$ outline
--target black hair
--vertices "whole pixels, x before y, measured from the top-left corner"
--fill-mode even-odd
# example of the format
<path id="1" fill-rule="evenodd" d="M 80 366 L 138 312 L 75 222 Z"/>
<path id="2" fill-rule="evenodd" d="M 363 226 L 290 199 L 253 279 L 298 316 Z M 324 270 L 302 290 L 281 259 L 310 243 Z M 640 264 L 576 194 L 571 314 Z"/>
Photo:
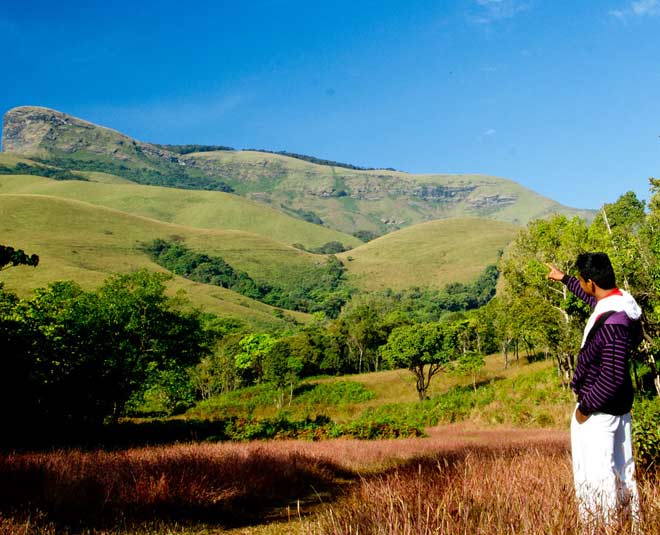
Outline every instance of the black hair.
<path id="1" fill-rule="evenodd" d="M 614 271 L 610 260 L 607 253 L 597 252 L 579 254 L 575 265 L 581 277 L 586 281 L 591 280 L 602 289 L 608 290 L 616 287 L 616 281 Z"/>

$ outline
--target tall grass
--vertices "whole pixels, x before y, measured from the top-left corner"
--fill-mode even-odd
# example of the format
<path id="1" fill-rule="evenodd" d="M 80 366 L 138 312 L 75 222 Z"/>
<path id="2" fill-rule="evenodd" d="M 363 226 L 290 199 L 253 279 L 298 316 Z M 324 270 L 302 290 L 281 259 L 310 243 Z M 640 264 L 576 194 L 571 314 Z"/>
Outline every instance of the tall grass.
<path id="1" fill-rule="evenodd" d="M 633 532 L 630 520 L 624 513 L 613 525 L 580 526 L 574 495 L 570 458 L 564 447 L 552 443 L 528 448 L 478 448 L 451 455 L 426 457 L 383 474 L 365 478 L 342 500 L 305 526 L 305 535 L 340 535 L 352 534 L 373 535 L 465 535 L 523 534 L 528 535 L 581 535 L 587 532 L 612 535 Z M 641 478 L 639 483 L 644 515 L 641 531 L 647 535 L 660 535 L 660 479 L 656 473 Z"/>
<path id="2" fill-rule="evenodd" d="M 302 453 L 298 450 L 287 451 L 264 444 L 255 443 L 246 446 L 222 445 L 195 445 L 137 449 L 115 452 L 56 451 L 58 452 L 7 455 L 0 458 L 0 517 L 7 526 L 10 521 L 22 523 L 25 533 L 40 533 L 50 525 L 58 533 L 75 533 L 96 530 L 107 530 L 117 525 L 142 524 L 156 519 L 171 523 L 211 523 L 216 526 L 229 526 L 255 522 L 270 508 L 288 505 L 292 500 L 305 500 L 310 495 L 327 491 L 347 472 L 331 461 Z M 33 519 L 33 529 L 28 531 L 29 519 Z"/>
<path id="3" fill-rule="evenodd" d="M 430 430 L 428 438 L 372 441 L 328 440 L 319 442 L 283 441 L 170 446 L 113 451 L 60 451 L 37 453 L 16 453 L 0 456 L 0 535 L 110 534 L 116 535 L 165 533 L 199 535 L 242 526 L 251 533 L 273 535 L 299 533 L 307 535 L 362 534 L 420 535 L 435 534 L 578 534 L 566 431 L 504 428 L 482 430 L 454 424 Z M 646 535 L 660 535 L 660 477 L 650 472 L 640 479 Z"/>

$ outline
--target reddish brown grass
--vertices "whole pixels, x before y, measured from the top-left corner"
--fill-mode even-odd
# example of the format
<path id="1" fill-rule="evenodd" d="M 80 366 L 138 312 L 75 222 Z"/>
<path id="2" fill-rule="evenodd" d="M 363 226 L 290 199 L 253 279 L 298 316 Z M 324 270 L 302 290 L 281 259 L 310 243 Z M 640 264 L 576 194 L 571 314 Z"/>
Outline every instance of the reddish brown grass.
<path id="1" fill-rule="evenodd" d="M 585 527 L 579 525 L 573 488 L 570 456 L 564 443 L 548 441 L 544 444 L 535 443 L 500 446 L 471 447 L 461 452 L 427 456 L 380 474 L 364 477 L 356 488 L 305 526 L 304 535 L 341 535 L 350 534 L 373 535 L 492 535 L 496 534 L 555 535 L 576 535 L 585 533 Z M 647 535 L 660 535 L 660 479 L 657 474 L 647 474 L 639 481 L 644 515 L 641 532 Z M 610 526 L 592 526 L 593 533 L 609 534 L 632 533 L 630 521 L 623 514 L 617 524 Z"/>
<path id="2" fill-rule="evenodd" d="M 432 430 L 430 438 L 380 441 L 335 440 L 315 443 L 299 441 L 256 442 L 244 444 L 182 445 L 111 452 L 64 451 L 0 456 L 0 535 L 24 535 L 72 533 L 154 534 L 159 533 L 215 533 L 222 528 L 255 525 L 292 517 L 292 522 L 267 533 L 345 534 L 467 534 L 528 533 L 577 534 L 568 448 L 568 433 L 559 431 L 500 429 L 478 430 L 460 426 L 449 426 Z M 660 535 L 660 512 L 660 485 L 656 476 L 648 475 L 641 483 L 648 535 Z"/>

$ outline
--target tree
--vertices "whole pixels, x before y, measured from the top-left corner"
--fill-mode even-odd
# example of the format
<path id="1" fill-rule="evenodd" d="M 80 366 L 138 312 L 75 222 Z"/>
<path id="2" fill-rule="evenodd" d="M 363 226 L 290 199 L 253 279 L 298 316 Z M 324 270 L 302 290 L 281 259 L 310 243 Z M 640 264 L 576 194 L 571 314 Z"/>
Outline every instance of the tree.
<path id="1" fill-rule="evenodd" d="M 30 394 L 25 406 L 19 406 L 26 418 L 42 424 L 59 425 L 99 424 L 108 419 L 113 420 L 124 414 L 130 398 L 159 382 L 172 388 L 168 393 L 174 403 L 186 369 L 208 352 L 207 340 L 197 313 L 178 310 L 181 303 L 165 297 L 164 275 L 143 271 L 132 274 L 112 277 L 97 291 L 85 291 L 76 283 L 69 281 L 57 282 L 35 291 L 32 297 L 24 299 L 3 298 L 0 313 L 0 329 L 10 330 L 3 361 L 3 373 L 8 382 Z"/>
<path id="2" fill-rule="evenodd" d="M 503 277 L 503 287 L 500 297 L 500 328 L 506 332 L 505 338 L 514 344 L 517 353 L 517 344 L 525 339 L 548 345 L 555 356 L 565 385 L 567 385 L 574 366 L 574 357 L 579 348 L 580 333 L 589 312 L 588 307 L 572 295 L 565 286 L 554 284 L 547 280 L 546 261 L 568 273 L 579 253 L 589 250 L 591 246 L 586 222 L 576 217 L 570 220 L 564 216 L 556 215 L 548 219 L 533 221 L 519 233 L 500 260 L 499 267 Z"/>
<path id="3" fill-rule="evenodd" d="M 269 353 L 277 340 L 269 334 L 261 333 L 259 334 L 249 334 L 245 336 L 240 340 L 239 345 L 241 351 L 235 355 L 235 363 L 236 369 L 243 383 L 247 385 L 261 382 L 264 377 L 264 363 Z"/>
<path id="4" fill-rule="evenodd" d="M 0 271 L 7 268 L 20 265 L 24 265 L 36 267 L 39 262 L 39 258 L 36 254 L 28 255 L 21 249 L 17 250 L 9 246 L 0 245 Z"/>
<path id="5" fill-rule="evenodd" d="M 168 298 L 165 293 L 166 289 L 165 282 L 172 277 L 164 274 L 141 270 L 134 273 L 110 277 L 98 291 L 99 303 L 108 337 L 115 339 L 108 358 L 108 379 L 112 382 L 116 407 L 112 418 L 120 416 L 131 396 L 150 383 L 161 373 L 176 374 L 197 363 L 202 357 L 210 352 L 211 341 L 204 330 L 201 316 L 197 311 L 185 311 L 187 303 L 183 297 Z"/>
<path id="6" fill-rule="evenodd" d="M 416 376 L 416 388 L 420 401 L 428 398 L 427 393 L 432 378 L 444 369 L 456 355 L 456 350 L 453 346 L 446 324 L 436 322 L 402 326 L 395 328 L 390 335 L 387 342 L 381 349 L 382 356 L 393 367 L 399 368 L 404 367 Z"/>
<path id="7" fill-rule="evenodd" d="M 291 354 L 291 350 L 287 339 L 280 339 L 275 342 L 265 357 L 264 362 L 264 377 L 266 381 L 273 383 L 280 392 L 280 396 L 278 402 L 278 408 L 282 407 L 284 403 L 284 393 L 287 387 L 289 388 L 289 404 L 292 402 L 294 386 L 298 383 L 301 372 L 303 368 L 303 362 L 301 358 Z"/>
<path id="8" fill-rule="evenodd" d="M 360 373 L 369 369 L 377 372 L 380 367 L 380 354 L 377 349 L 386 342 L 389 335 L 395 327 L 406 322 L 405 318 L 393 309 L 393 304 L 387 299 L 380 296 L 370 295 L 365 295 L 353 299 L 342 311 L 340 319 L 343 323 L 346 336 L 346 341 L 352 361 L 357 363 L 356 371 Z"/>

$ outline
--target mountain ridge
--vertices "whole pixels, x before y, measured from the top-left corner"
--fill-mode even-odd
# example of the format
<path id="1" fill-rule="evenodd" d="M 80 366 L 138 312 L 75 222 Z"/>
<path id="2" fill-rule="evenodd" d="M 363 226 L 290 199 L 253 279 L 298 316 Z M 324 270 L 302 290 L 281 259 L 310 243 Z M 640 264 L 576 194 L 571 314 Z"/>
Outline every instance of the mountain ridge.
<path id="1" fill-rule="evenodd" d="M 277 153 L 228 150 L 178 153 L 156 145 L 135 140 L 119 132 L 48 108 L 24 106 L 10 110 L 4 115 L 3 136 L 3 151 L 31 157 L 43 162 L 68 168 L 110 172 L 139 183 L 191 189 L 219 189 L 236 193 L 300 218 L 350 234 L 365 230 L 378 235 L 426 221 L 466 216 L 483 217 L 523 225 L 533 219 L 557 213 L 590 219 L 595 212 L 566 207 L 510 180 L 486 175 L 413 174 L 384 169 L 356 169 L 331 165 L 326 159 L 316 163 Z"/>

